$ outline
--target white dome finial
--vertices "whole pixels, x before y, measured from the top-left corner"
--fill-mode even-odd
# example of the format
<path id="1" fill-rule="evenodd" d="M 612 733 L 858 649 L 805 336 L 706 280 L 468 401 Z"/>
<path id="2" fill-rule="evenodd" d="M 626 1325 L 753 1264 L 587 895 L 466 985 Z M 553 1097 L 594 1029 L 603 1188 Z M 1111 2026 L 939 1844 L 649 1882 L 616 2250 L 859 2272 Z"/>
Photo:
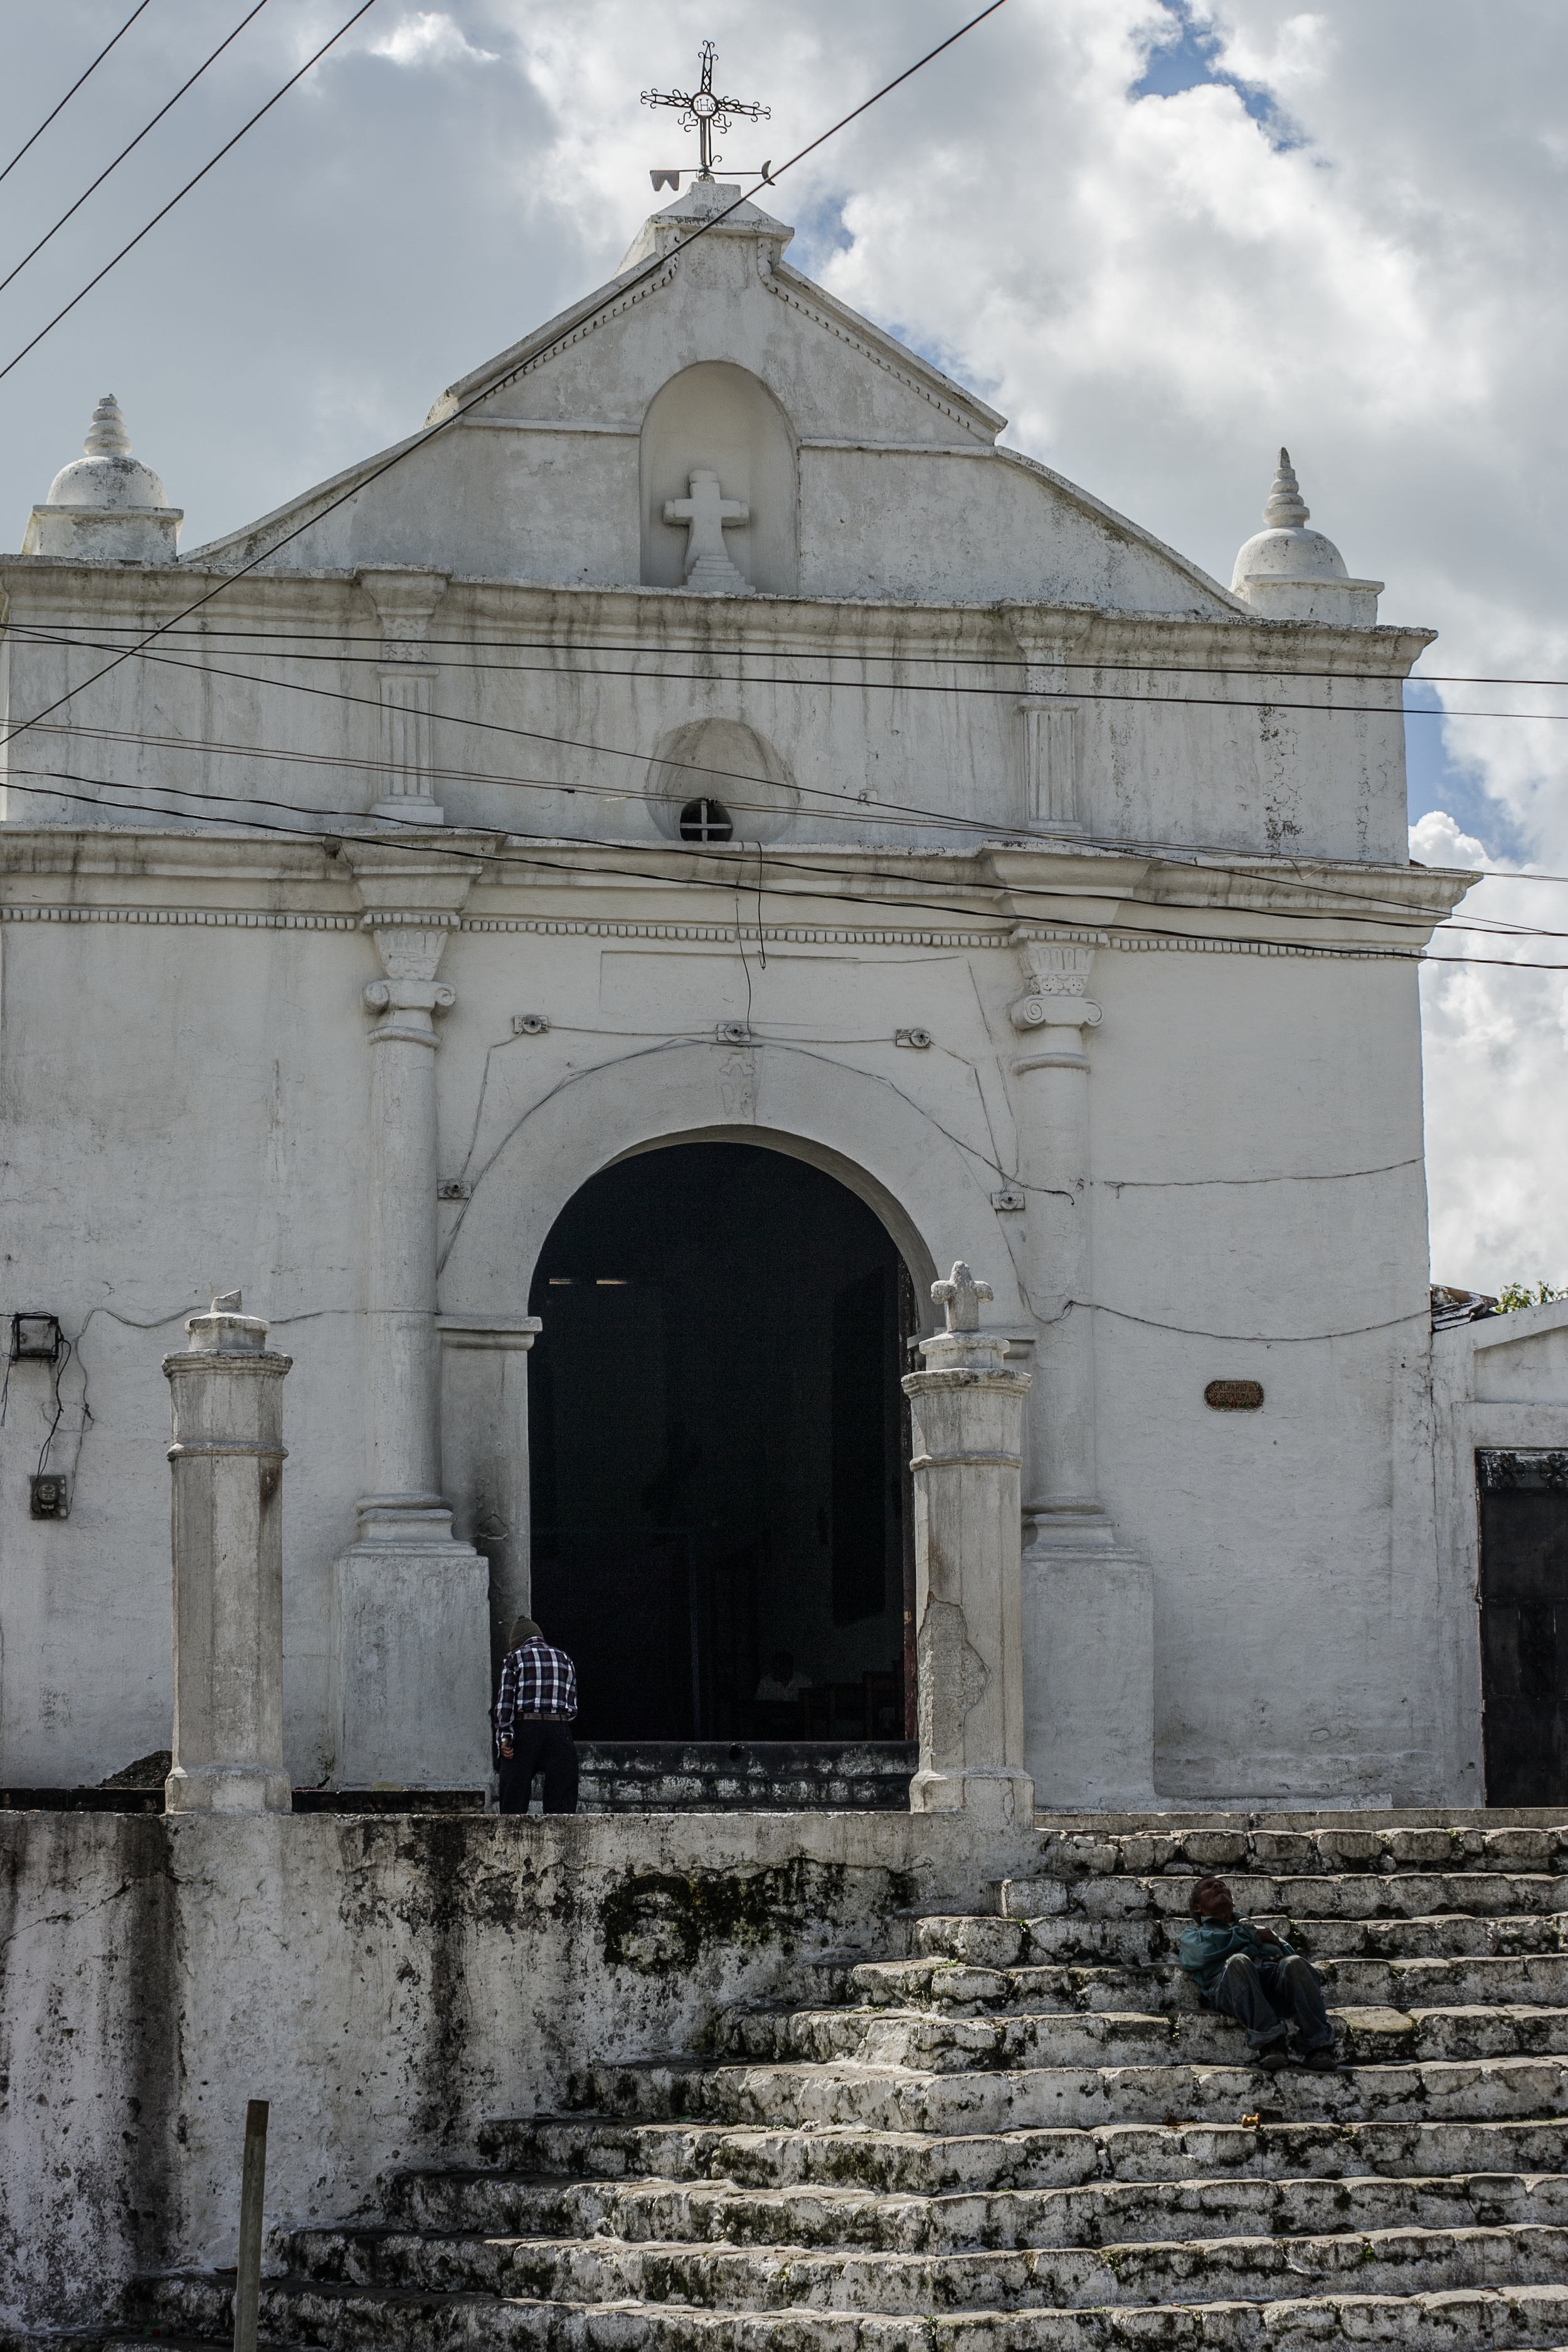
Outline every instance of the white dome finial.
<path id="1" fill-rule="evenodd" d="M 171 507 L 159 474 L 132 454 L 131 438 L 117 397 L 110 392 L 101 396 L 93 411 L 83 446 L 84 455 L 66 465 L 55 478 L 45 501 L 34 509 L 23 543 L 23 553 L 91 562 L 162 562 L 175 561 L 181 510 Z"/>
<path id="2" fill-rule="evenodd" d="M 83 447 L 89 457 L 122 457 L 131 456 L 132 445 L 121 410 L 114 394 L 110 393 L 102 396 L 95 408 Z"/>
<path id="3" fill-rule="evenodd" d="M 1230 587 L 1259 617 L 1358 627 L 1374 626 L 1380 583 L 1351 578 L 1338 549 L 1321 531 L 1307 528 L 1310 514 L 1287 448 L 1281 447 L 1268 498 L 1263 510 L 1264 529 L 1244 543 L 1237 557 Z"/>
<path id="4" fill-rule="evenodd" d="M 1302 498 L 1297 476 L 1291 465 L 1288 450 L 1281 446 L 1277 469 L 1267 503 L 1263 510 L 1263 521 L 1271 528 L 1300 527 L 1309 520 L 1310 510 Z"/>

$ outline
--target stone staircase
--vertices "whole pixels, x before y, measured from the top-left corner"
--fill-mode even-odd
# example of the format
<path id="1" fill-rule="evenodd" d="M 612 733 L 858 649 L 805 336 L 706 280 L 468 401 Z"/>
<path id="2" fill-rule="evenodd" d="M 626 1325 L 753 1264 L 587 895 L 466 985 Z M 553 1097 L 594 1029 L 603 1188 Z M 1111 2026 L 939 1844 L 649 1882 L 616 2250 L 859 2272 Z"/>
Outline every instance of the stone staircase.
<path id="1" fill-rule="evenodd" d="M 1037 1875 L 1002 1884 L 988 1915 L 910 1919 L 901 1953 L 829 1956 L 790 2004 L 722 2013 L 704 2052 L 584 2067 L 564 2114 L 492 2121 L 479 2136 L 476 2169 L 404 2173 L 390 2183 L 381 2221 L 298 2230 L 261 2298 L 263 2341 L 333 2352 L 434 2352 L 501 2346 L 730 2352 L 1035 2352 L 1035 2347 L 1390 2346 L 1544 2347 L 1568 2346 L 1568 1829 L 1403 1826 L 1376 1820 L 1359 1829 L 1043 1833 Z M 1195 1870 L 1230 1876 L 1240 1911 L 1285 1929 L 1326 1978 L 1343 2068 L 1267 2075 L 1249 2066 L 1240 2030 L 1200 2009 L 1173 1958 Z M 128 2331 L 216 2343 L 231 2327 L 229 2278 L 178 2275 L 136 2282 L 123 2314 Z"/>

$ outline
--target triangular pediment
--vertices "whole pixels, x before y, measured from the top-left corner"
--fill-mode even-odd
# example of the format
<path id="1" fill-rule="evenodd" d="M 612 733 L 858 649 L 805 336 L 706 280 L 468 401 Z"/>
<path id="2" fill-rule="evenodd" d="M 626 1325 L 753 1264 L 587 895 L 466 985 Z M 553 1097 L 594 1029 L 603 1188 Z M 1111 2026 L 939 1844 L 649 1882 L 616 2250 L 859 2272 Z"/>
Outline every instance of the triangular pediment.
<path id="1" fill-rule="evenodd" d="M 268 570 L 413 564 L 458 575 L 565 585 L 675 587 L 728 580 L 735 593 L 951 602 L 1020 599 L 1217 616 L 1244 609 L 1201 570 L 1045 467 L 995 444 L 1006 420 L 961 384 L 788 265 L 791 229 L 721 184 L 700 184 L 645 224 L 615 278 L 454 383 L 437 400 L 422 430 L 185 560 L 207 564 L 266 557 Z M 715 478 L 724 510 L 721 561 L 696 564 L 689 522 L 675 519 L 698 472 Z"/>

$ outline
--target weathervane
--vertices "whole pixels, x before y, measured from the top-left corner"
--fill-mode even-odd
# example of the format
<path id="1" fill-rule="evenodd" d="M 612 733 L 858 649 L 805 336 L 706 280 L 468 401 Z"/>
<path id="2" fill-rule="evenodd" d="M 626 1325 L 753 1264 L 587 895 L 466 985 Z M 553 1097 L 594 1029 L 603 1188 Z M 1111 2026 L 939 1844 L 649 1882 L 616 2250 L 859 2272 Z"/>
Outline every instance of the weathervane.
<path id="1" fill-rule="evenodd" d="M 644 90 L 641 102 L 651 107 L 669 107 L 682 110 L 682 129 L 698 131 L 700 139 L 700 180 L 711 181 L 713 164 L 721 159 L 711 146 L 714 133 L 726 134 L 734 117 L 754 121 L 772 119 L 769 106 L 717 95 L 711 87 L 716 51 L 712 40 L 704 40 L 700 47 L 700 81 L 693 92 Z M 679 186 L 680 171 L 654 171 L 649 174 L 656 190 L 662 185 Z M 762 165 L 762 177 L 768 178 L 768 165 Z"/>

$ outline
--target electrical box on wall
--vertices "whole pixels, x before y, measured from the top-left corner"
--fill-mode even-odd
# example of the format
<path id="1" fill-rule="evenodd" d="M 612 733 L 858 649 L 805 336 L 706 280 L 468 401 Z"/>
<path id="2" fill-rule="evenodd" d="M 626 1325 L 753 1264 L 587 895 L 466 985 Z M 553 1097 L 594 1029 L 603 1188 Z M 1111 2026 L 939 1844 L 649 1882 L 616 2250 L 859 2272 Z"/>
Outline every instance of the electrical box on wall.
<path id="1" fill-rule="evenodd" d="M 68 1515 L 68 1482 L 63 1475 L 48 1473 L 33 1475 L 29 1480 L 30 1500 L 30 1516 L 36 1519 L 65 1519 Z"/>
<path id="2" fill-rule="evenodd" d="M 54 1363 L 58 1360 L 63 1343 L 61 1328 L 58 1318 L 50 1314 L 19 1312 L 12 1314 L 10 1359 L 12 1362 L 30 1361 Z"/>

